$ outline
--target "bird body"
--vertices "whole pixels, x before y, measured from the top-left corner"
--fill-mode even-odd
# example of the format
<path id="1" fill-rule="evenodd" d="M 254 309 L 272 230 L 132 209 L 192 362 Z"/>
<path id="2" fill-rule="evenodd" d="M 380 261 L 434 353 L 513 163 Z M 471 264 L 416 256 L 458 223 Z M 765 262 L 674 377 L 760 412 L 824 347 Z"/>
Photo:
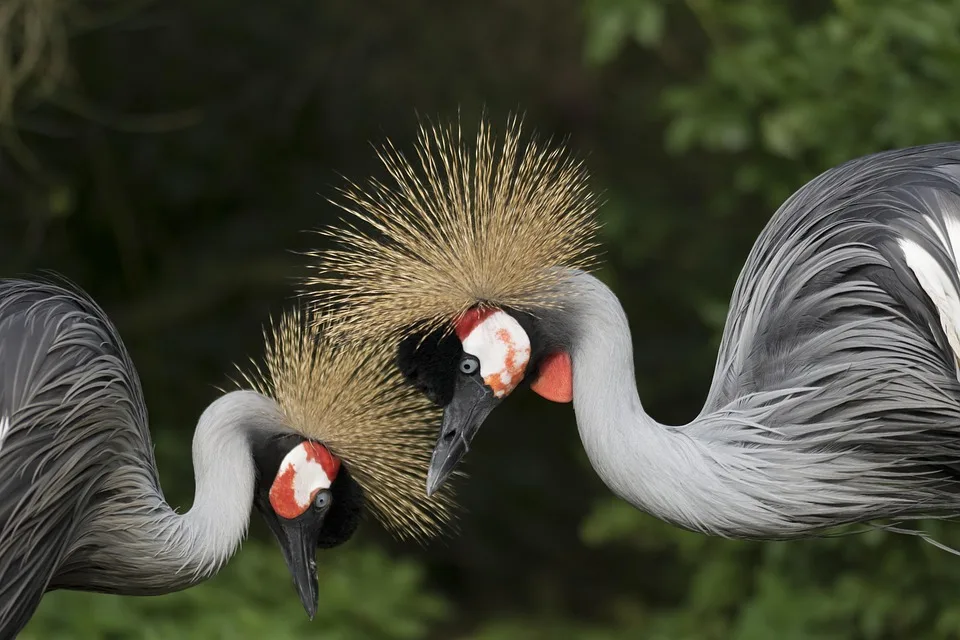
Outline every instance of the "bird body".
<path id="1" fill-rule="evenodd" d="M 192 442 L 196 489 L 192 508 L 180 515 L 166 501 L 160 487 L 138 375 L 117 332 L 102 310 L 83 293 L 49 283 L 0 280 L 0 576 L 0 638 L 13 637 L 25 626 L 46 591 L 60 588 L 132 595 L 156 595 L 183 589 L 213 576 L 235 552 L 246 533 L 252 507 L 257 506 L 277 537 L 308 612 L 316 607 L 315 548 L 339 545 L 353 534 L 364 499 L 396 501 L 398 511 L 411 502 L 400 481 L 419 470 L 416 466 L 398 472 L 378 459 L 392 446 L 409 445 L 408 461 L 420 451 L 423 474 L 429 442 L 413 433 L 399 440 L 383 420 L 390 408 L 369 397 L 371 388 L 333 384 L 322 390 L 303 380 L 296 391 L 302 396 L 329 400 L 332 393 L 347 405 L 370 402 L 372 419 L 343 430 L 334 414 L 304 422 L 297 413 L 307 405 L 291 397 L 288 370 L 307 360 L 321 370 L 356 366 L 357 362 L 323 351 L 329 343 L 311 332 L 312 348 L 304 348 L 305 337 L 290 331 L 292 319 L 274 334 L 273 349 L 286 352 L 288 360 L 268 359 L 269 373 L 249 378 L 256 390 L 240 389 L 222 395 L 201 414 Z M 291 457 L 303 447 L 318 447 L 326 434 L 335 434 L 358 474 L 371 462 L 385 469 L 380 479 L 395 479 L 390 485 L 356 481 L 346 469 L 310 476 L 307 462 L 295 468 Z M 285 488 L 284 472 L 296 482 L 299 468 L 308 484 L 305 509 L 284 516 L 276 509 Z M 414 510 L 408 521 L 387 523 L 426 530 L 434 523 L 426 510 Z M 414 423 L 428 414 L 418 401 L 395 398 Z M 445 502 L 440 501 L 436 517 L 442 522 Z"/>
<path id="2" fill-rule="evenodd" d="M 345 300 L 336 319 L 353 330 L 367 317 L 387 318 L 375 330 L 395 336 L 403 375 L 445 409 L 427 488 L 434 491 L 458 463 L 481 423 L 520 379 L 549 400 L 573 401 L 580 437 L 593 467 L 616 496 L 673 524 L 708 534 L 748 539 L 785 539 L 811 535 L 842 524 L 960 515 L 960 144 L 938 144 L 879 153 L 833 168 L 804 186 L 783 205 L 761 233 L 735 286 L 710 391 L 700 415 L 682 427 L 659 424 L 644 411 L 635 384 L 632 341 L 626 316 L 614 293 L 584 268 L 594 229 L 592 199 L 578 188 L 584 181 L 580 169 L 534 147 L 522 152 L 511 129 L 496 162 L 483 129 L 474 152 L 457 145 L 432 150 L 428 135 L 421 139 L 422 174 L 396 155 L 386 162 L 397 185 L 350 193 L 351 211 L 380 235 L 353 229 L 327 231 L 340 245 L 317 253 L 320 274 L 311 281 L 333 305 Z M 553 187 L 539 184 L 541 204 L 572 193 L 573 204 L 535 212 L 512 206 L 510 192 L 527 189 L 531 180 L 515 168 L 532 165 L 547 156 Z M 426 248 L 416 223 L 440 226 L 432 237 L 464 237 Z M 409 298 L 433 296 L 405 314 L 399 310 Z M 535 295 L 513 295 L 518 282 L 531 285 Z M 372 277 L 354 267 L 381 263 Z M 504 374 L 513 382 L 505 394 L 498 391 Z M 497 263 L 511 265 L 512 272 L 497 272 Z M 474 244 L 465 260 L 463 242 Z"/>

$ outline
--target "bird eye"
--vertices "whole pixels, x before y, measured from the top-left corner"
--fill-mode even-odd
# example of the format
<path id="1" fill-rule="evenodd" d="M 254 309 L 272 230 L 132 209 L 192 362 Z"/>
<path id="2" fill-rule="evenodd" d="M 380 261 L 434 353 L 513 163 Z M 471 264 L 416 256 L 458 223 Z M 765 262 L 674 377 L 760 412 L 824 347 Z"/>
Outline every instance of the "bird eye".
<path id="1" fill-rule="evenodd" d="M 479 362 L 474 356 L 466 356 L 461 361 L 459 366 L 460 372 L 469 375 L 474 374 L 479 368 Z"/>
<path id="2" fill-rule="evenodd" d="M 320 509 L 326 509 L 331 504 L 332 500 L 332 496 L 330 492 L 331 491 L 323 490 L 318 492 L 315 498 L 315 506 Z"/>

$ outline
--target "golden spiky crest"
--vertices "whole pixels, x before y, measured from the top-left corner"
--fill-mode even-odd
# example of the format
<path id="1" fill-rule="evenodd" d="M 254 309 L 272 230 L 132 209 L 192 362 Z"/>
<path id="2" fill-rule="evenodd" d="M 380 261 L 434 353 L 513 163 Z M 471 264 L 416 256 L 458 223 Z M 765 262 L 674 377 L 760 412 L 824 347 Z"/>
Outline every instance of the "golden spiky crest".
<path id="1" fill-rule="evenodd" d="M 431 330 L 449 324 L 473 306 L 507 307 L 530 312 L 559 305 L 557 290 L 565 268 L 590 269 L 595 261 L 598 201 L 588 186 L 588 177 L 582 162 L 570 159 L 562 146 L 521 141 L 522 121 L 511 116 L 501 142 L 496 140 L 488 122 L 481 121 L 474 146 L 465 141 L 459 123 L 445 128 L 420 126 L 415 166 L 389 142 L 377 153 L 392 181 L 389 185 L 372 178 L 365 190 L 352 183 L 339 191 L 346 201 L 333 203 L 355 218 L 343 226 L 327 228 L 320 233 L 333 240 L 333 248 L 313 251 L 315 275 L 307 279 L 306 297 L 330 316 L 336 330 L 354 338 L 397 334 L 415 325 Z"/>
<path id="2" fill-rule="evenodd" d="M 425 491 L 427 469 L 435 439 L 439 413 L 422 395 L 405 384 L 390 359 L 390 349 L 376 346 L 376 342 L 345 344 L 334 339 L 328 329 L 328 321 L 310 312 L 296 308 L 286 313 L 265 332 L 266 344 L 265 369 L 255 364 L 254 374 L 243 374 L 247 381 L 255 390 L 275 400 L 283 412 L 289 426 L 306 437 L 320 442 L 339 458 L 363 489 L 368 505 L 381 523 L 399 538 L 427 539 L 438 534 L 452 521 L 454 502 L 451 490 L 428 498 Z"/>

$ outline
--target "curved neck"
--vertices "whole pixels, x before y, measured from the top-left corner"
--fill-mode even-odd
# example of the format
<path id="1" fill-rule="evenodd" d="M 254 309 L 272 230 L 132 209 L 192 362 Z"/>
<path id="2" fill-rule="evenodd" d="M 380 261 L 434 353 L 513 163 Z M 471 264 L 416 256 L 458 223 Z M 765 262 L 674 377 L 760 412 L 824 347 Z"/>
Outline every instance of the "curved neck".
<path id="1" fill-rule="evenodd" d="M 576 270 L 568 280 L 563 312 L 545 320 L 548 332 L 563 335 L 572 360 L 574 404 L 579 433 L 590 462 L 606 485 L 620 498 L 668 522 L 694 530 L 719 532 L 725 516 L 717 504 L 730 505 L 738 496 L 726 495 L 725 483 L 717 481 L 715 453 L 685 430 L 659 424 L 644 411 L 636 387 L 631 334 L 625 313 L 613 292 L 593 276 Z"/>
<path id="2" fill-rule="evenodd" d="M 189 587 L 214 575 L 235 552 L 247 532 L 255 489 L 256 470 L 251 451 L 250 436 L 255 430 L 271 428 L 275 431 L 283 423 L 279 409 L 272 400 L 252 391 L 234 391 L 219 398 L 204 411 L 197 424 L 192 449 L 196 489 L 192 507 L 181 516 L 167 504 L 157 484 L 154 470 L 145 468 L 142 460 L 131 461 L 105 480 L 104 492 L 112 497 L 97 505 L 90 517 L 87 530 L 77 546 L 77 563 L 57 580 L 58 586 L 132 595 L 150 595 L 166 593 Z"/>
<path id="3" fill-rule="evenodd" d="M 192 448 L 195 482 L 195 496 L 190 510 L 177 519 L 176 535 L 165 551 L 176 557 L 180 556 L 202 576 L 207 577 L 216 573 L 235 552 L 247 532 L 253 500 L 256 477 L 249 436 L 252 431 L 270 424 L 280 424 L 279 410 L 272 400 L 252 391 L 234 391 L 216 400 L 201 414 L 194 436 Z"/>

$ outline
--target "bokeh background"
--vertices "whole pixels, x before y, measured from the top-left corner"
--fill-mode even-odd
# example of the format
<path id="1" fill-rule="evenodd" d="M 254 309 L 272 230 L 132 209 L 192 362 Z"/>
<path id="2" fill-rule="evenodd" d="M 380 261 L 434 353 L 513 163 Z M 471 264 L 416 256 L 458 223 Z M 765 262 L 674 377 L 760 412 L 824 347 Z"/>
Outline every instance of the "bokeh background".
<path id="1" fill-rule="evenodd" d="M 326 200 L 344 180 L 380 174 L 370 145 L 389 139 L 410 150 L 419 116 L 476 122 L 483 109 L 501 126 L 510 112 L 525 112 L 527 128 L 561 139 L 586 163 L 604 200 L 604 278 L 621 298 L 632 322 L 639 389 L 647 407 L 662 422 L 681 424 L 695 416 L 707 391 L 729 294 L 754 238 L 783 199 L 820 171 L 858 155 L 893 147 L 958 138 L 960 127 L 960 3 L 956 0 L 487 0 L 483 2 L 303 0 L 1 0 L 0 13 L 0 275 L 11 276 L 55 270 L 90 291 L 114 318 L 142 374 L 165 489 L 173 504 L 188 508 L 193 490 L 189 440 L 198 415 L 239 364 L 261 355 L 261 326 L 291 301 L 305 261 L 298 253 L 320 241 L 306 231 L 334 221 L 338 213 Z M 612 498 L 593 474 L 580 447 L 571 410 L 522 393 L 500 408 L 467 457 L 460 534 L 422 547 L 396 544 L 371 521 L 347 546 L 321 554 L 320 614 L 307 622 L 278 551 L 256 518 L 251 538 L 222 574 L 193 590 L 154 599 L 57 592 L 47 596 L 22 639 L 269 639 L 658 640 L 944 639 L 960 637 L 960 559 L 913 538 L 876 533 L 789 543 L 752 544 L 709 538 L 668 527 Z M 926 526 L 947 543 L 960 544 L 956 528 Z"/>

